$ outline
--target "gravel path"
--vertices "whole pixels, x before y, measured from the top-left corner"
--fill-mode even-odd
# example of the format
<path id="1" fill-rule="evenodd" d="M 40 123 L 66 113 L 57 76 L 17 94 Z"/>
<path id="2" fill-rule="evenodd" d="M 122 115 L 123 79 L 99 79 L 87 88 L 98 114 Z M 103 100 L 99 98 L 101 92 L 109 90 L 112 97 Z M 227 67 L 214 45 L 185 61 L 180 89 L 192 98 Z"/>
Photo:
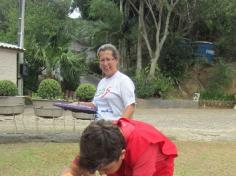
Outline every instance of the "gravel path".
<path id="1" fill-rule="evenodd" d="M 170 136 L 179 140 L 205 140 L 203 141 L 221 140 L 226 141 L 231 140 L 236 141 L 236 111 L 232 109 L 137 109 L 135 115 L 136 118 L 140 120 L 145 121 L 152 124 L 166 134 Z"/>
<path id="2" fill-rule="evenodd" d="M 216 141 L 236 141 L 236 111 L 232 109 L 177 109 L 137 108 L 135 114 L 135 118 L 152 124 L 164 133 L 174 139 L 181 140 Z M 64 126 L 64 118 L 62 117 L 55 120 L 55 128 L 53 128 L 53 124 L 51 119 L 40 119 L 38 132 L 36 127 L 35 118 L 32 107 L 25 108 L 24 119 L 25 128 L 23 128 L 23 124 L 21 119 L 21 115 L 17 116 L 17 129 L 16 134 L 14 124 L 11 116 L 0 116 L 0 143 L 6 142 L 38 140 L 36 141 L 45 140 L 54 141 L 77 140 L 81 131 L 89 124 L 89 121 L 83 121 L 79 120 L 75 121 L 75 130 L 74 127 L 74 121 L 69 111 L 66 111 L 65 116 L 65 129 Z M 86 114 L 81 114 L 81 116 L 86 116 Z"/>

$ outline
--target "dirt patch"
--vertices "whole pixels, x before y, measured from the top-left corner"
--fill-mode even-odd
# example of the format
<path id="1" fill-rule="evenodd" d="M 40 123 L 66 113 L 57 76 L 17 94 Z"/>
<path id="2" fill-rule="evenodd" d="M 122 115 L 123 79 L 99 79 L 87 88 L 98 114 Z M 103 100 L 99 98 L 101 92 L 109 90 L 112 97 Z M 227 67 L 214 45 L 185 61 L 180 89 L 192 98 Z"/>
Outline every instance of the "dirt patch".
<path id="1" fill-rule="evenodd" d="M 180 85 L 182 89 L 182 96 L 185 98 L 192 98 L 193 93 L 198 92 L 207 88 L 208 83 L 216 69 L 216 65 L 207 65 L 205 66 L 197 66 L 188 71 L 188 73 L 185 78 L 181 83 Z M 236 76 L 232 81 L 229 87 L 227 89 L 226 87 L 226 92 L 230 94 L 236 94 Z M 236 74 L 236 62 L 231 62 L 233 63 L 227 63 L 226 65 L 230 68 L 231 68 L 234 73 Z"/>

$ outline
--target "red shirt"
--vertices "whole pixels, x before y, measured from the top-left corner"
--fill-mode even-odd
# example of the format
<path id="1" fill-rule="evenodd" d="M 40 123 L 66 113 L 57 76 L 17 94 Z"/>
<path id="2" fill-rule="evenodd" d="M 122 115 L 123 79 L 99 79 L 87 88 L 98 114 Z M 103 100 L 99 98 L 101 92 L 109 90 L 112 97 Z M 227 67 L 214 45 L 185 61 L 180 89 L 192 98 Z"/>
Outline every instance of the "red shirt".
<path id="1" fill-rule="evenodd" d="M 173 162 L 173 158 L 177 156 L 177 151 L 175 146 L 170 140 L 154 127 L 148 124 L 138 121 L 132 119 L 122 118 L 115 122 L 121 129 L 125 139 L 126 145 L 126 153 L 125 158 L 121 167 L 117 173 L 108 176 L 144 176 L 142 175 L 149 176 L 173 176 L 173 169 L 174 165 Z"/>
<path id="2" fill-rule="evenodd" d="M 122 118 L 115 122 L 120 128 L 125 139 L 126 147 L 125 146 L 126 152 L 121 168 L 115 173 L 107 176 L 172 176 L 174 167 L 174 159 L 177 155 L 177 150 L 174 144 L 170 140 L 154 127 L 146 123 L 145 123 L 131 119 L 126 118 Z M 78 163 L 79 157 L 77 157 L 74 161 L 75 164 Z"/>

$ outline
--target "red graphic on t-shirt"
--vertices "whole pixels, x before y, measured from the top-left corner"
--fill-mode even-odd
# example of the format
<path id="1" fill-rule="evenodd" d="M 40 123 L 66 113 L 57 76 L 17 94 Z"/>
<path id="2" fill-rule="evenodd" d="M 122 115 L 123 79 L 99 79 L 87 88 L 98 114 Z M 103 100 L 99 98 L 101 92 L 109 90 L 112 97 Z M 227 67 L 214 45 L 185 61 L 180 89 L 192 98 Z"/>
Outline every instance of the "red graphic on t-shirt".
<path id="1" fill-rule="evenodd" d="M 110 92 L 111 92 L 111 86 L 107 88 L 106 88 L 103 95 L 100 97 L 103 98 Z"/>

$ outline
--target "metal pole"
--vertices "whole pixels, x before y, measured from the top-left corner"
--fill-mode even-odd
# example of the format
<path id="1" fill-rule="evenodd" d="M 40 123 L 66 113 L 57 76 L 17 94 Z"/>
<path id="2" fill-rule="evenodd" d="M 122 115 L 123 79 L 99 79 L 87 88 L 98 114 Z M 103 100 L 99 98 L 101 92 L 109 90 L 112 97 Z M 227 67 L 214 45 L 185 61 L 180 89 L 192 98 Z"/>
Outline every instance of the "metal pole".
<path id="1" fill-rule="evenodd" d="M 25 6 L 25 0 L 19 0 L 19 10 L 18 27 L 18 46 L 21 48 L 25 47 L 24 46 L 24 22 Z M 18 53 L 18 64 L 17 66 L 18 70 L 17 75 L 17 79 L 18 89 L 19 95 L 23 95 L 23 77 L 20 72 L 20 64 L 21 66 L 24 62 L 24 57 L 23 52 L 19 52 L 21 53 Z"/>

